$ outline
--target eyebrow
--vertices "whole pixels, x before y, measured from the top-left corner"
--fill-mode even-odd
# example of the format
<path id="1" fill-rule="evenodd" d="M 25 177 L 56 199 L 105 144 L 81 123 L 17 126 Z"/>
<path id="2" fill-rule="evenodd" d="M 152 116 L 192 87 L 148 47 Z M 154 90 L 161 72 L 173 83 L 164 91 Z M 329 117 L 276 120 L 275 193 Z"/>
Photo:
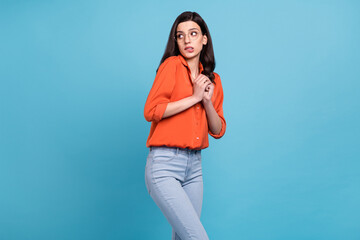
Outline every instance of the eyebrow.
<path id="1" fill-rule="evenodd" d="M 192 30 L 199 30 L 196 28 L 193 28 L 189 29 L 189 31 Z M 182 32 L 183 34 L 183 31 L 177 31 L 176 33 Z"/>

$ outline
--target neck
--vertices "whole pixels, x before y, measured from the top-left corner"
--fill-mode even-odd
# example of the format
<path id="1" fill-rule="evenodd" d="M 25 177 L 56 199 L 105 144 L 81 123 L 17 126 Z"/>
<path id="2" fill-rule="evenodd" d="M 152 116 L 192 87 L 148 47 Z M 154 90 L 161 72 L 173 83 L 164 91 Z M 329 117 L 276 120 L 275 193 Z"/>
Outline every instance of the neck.
<path id="1" fill-rule="evenodd" d="M 189 59 L 186 59 L 188 65 L 192 74 L 194 74 L 198 75 L 199 73 L 199 56 Z"/>

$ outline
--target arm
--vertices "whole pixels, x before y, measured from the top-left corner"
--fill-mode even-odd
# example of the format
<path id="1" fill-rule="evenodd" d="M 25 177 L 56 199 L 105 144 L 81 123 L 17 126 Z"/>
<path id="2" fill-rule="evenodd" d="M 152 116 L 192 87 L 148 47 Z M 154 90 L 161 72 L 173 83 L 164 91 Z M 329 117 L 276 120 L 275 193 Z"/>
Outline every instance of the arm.
<path id="1" fill-rule="evenodd" d="M 222 128 L 222 124 L 221 120 L 212 103 L 210 99 L 210 101 L 204 100 L 203 103 L 204 108 L 205 108 L 208 124 L 210 131 L 216 135 L 220 134 L 220 132 Z"/>
<path id="2" fill-rule="evenodd" d="M 157 122 L 161 120 L 167 106 L 170 101 L 171 96 L 175 83 L 176 67 L 176 63 L 173 57 L 170 57 L 164 61 L 160 66 L 156 75 L 154 82 L 150 91 L 147 98 L 144 109 L 144 115 L 146 120 L 150 122 L 152 121 Z"/>
<path id="3" fill-rule="evenodd" d="M 223 107 L 222 109 L 223 101 L 223 93 L 221 81 L 219 75 L 215 74 L 216 89 L 214 84 L 210 84 L 206 89 L 202 102 L 206 113 L 210 135 L 215 138 L 221 138 L 225 134 L 226 126 L 226 122 L 223 113 Z"/>
<path id="4" fill-rule="evenodd" d="M 193 95 L 174 102 L 170 102 L 171 97 L 175 84 L 176 64 L 171 56 L 168 59 L 164 61 L 159 68 L 158 72 L 156 76 L 152 87 L 146 101 L 144 109 L 144 116 L 147 121 L 153 121 L 157 122 L 164 118 L 170 117 L 183 111 L 194 105 L 202 100 L 205 91 L 205 87 L 210 84 L 210 80 L 204 79 L 202 73 L 194 80 L 193 87 Z"/>
<path id="5" fill-rule="evenodd" d="M 199 102 L 194 96 L 190 96 L 174 102 L 169 102 L 166 107 L 165 111 L 162 117 L 165 118 L 172 116 L 185 110 L 197 103 Z"/>
<path id="6" fill-rule="evenodd" d="M 203 77 L 205 76 L 201 74 L 199 74 L 199 76 L 194 80 L 193 85 L 193 95 L 174 102 L 169 102 L 166 107 L 166 109 L 163 115 L 163 119 L 174 115 L 187 109 L 202 100 L 205 93 L 205 88 L 210 84 L 210 80 Z"/>

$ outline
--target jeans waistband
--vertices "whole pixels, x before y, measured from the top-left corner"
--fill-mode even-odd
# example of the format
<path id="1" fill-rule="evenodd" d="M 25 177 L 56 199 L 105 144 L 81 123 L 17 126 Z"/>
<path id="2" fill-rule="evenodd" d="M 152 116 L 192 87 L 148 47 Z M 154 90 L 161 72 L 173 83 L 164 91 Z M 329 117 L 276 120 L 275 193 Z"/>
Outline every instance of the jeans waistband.
<path id="1" fill-rule="evenodd" d="M 183 148 L 175 147 L 159 146 L 151 146 L 150 148 L 150 152 L 151 151 L 155 149 L 159 149 L 168 150 L 176 152 L 192 154 L 201 153 L 201 149 L 196 150 L 196 149 Z"/>

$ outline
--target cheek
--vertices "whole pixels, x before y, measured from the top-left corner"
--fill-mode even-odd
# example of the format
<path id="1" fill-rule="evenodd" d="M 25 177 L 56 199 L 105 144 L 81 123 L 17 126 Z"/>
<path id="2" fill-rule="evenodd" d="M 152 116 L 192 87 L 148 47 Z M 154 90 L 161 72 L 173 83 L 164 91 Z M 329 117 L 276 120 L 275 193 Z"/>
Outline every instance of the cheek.
<path id="1" fill-rule="evenodd" d="M 197 50 L 198 48 L 200 52 L 201 51 L 203 47 L 202 41 L 198 41 L 200 42 L 197 42 L 196 47 L 197 45 Z"/>
<path id="2" fill-rule="evenodd" d="M 177 46 L 180 52 L 184 52 L 183 51 L 184 46 L 182 44 L 178 44 L 177 42 Z"/>

